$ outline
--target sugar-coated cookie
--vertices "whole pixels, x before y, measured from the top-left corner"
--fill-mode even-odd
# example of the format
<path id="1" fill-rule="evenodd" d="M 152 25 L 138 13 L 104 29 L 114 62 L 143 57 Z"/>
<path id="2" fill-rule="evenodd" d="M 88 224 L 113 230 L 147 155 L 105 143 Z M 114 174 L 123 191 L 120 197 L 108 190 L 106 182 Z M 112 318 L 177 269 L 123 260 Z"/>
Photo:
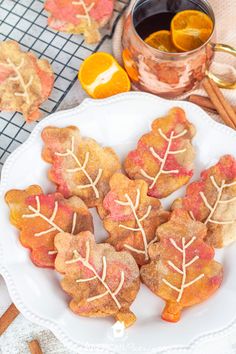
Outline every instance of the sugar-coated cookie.
<path id="1" fill-rule="evenodd" d="M 206 240 L 212 246 L 219 248 L 226 246 L 236 240 L 236 165 L 236 159 L 232 156 L 226 155 L 221 157 L 218 163 L 203 171 L 199 181 L 189 184 L 187 188 L 185 197 L 175 201 L 172 206 L 173 209 L 180 208 L 187 210 L 192 218 L 201 221 L 206 225 L 208 230 Z"/>
<path id="2" fill-rule="evenodd" d="M 90 138 L 85 138 L 81 137 L 79 128 L 72 126 L 66 128 L 46 127 L 42 133 L 42 138 L 45 144 L 42 155 L 43 159 L 52 165 L 49 171 L 49 179 L 56 184 L 60 193 L 66 198 L 75 195 L 79 196 L 86 204 L 89 207 L 99 206 L 102 202 L 109 189 L 109 180 L 112 175 L 120 169 L 120 164 L 119 159 L 115 152 L 110 147 L 102 147 L 94 140 Z"/>
<path id="3" fill-rule="evenodd" d="M 39 106 L 49 97 L 54 83 L 54 75 L 51 67 L 48 61 L 43 59 L 38 59 L 33 53 L 21 51 L 19 44 L 14 41 L 5 41 L 0 43 L 0 110 L 22 112 L 27 122 L 36 121 L 40 116 Z"/>
<path id="4" fill-rule="evenodd" d="M 108 215 L 103 221 L 104 228 L 108 231 L 109 235 L 107 241 L 115 247 L 117 251 L 124 250 L 129 251 L 133 256 L 139 265 L 149 262 L 148 247 L 153 242 L 157 241 L 156 232 L 157 227 L 162 223 L 167 221 L 169 217 L 169 212 L 164 211 L 159 200 L 148 196 L 148 184 L 142 180 L 132 180 L 120 173 L 115 173 L 110 180 L 110 191 L 106 196 L 103 203 L 104 209 L 108 211 Z"/>
<path id="5" fill-rule="evenodd" d="M 52 28 L 58 31 L 67 32 L 75 34 L 83 34 L 87 43 L 97 43 L 101 38 L 99 29 L 105 26 L 112 16 L 113 13 L 115 0 L 46 0 L 45 4 L 45 8 L 50 14 L 48 21 L 48 25 Z"/>
<path id="6" fill-rule="evenodd" d="M 77 235 L 61 233 L 55 237 L 55 246 L 58 252 L 54 268 L 65 276 L 61 282 L 62 288 L 73 298 L 70 302 L 70 307 L 72 311 L 81 316 L 90 317 L 101 317 L 112 316 L 117 320 L 124 322 L 125 326 L 127 327 L 133 324 L 136 318 L 134 314 L 130 311 L 130 306 L 135 299 L 140 287 L 139 270 L 134 258 L 127 252 L 116 252 L 112 246 L 106 243 L 100 244 L 96 244 L 93 234 L 89 232 L 83 232 Z"/>
<path id="7" fill-rule="evenodd" d="M 162 313 L 162 318 L 173 323 L 179 320 L 183 309 L 202 302 L 210 297 L 220 287 L 223 276 L 223 269 L 221 264 L 213 260 L 214 256 L 214 249 L 203 241 L 207 232 L 206 226 L 200 222 L 192 220 L 188 213 L 181 209 L 173 212 L 170 221 L 157 228 L 157 235 L 160 241 L 151 245 L 149 251 L 151 262 L 141 267 L 141 278 L 150 290 L 165 301 L 166 305 Z"/>
<path id="8" fill-rule="evenodd" d="M 153 197 L 162 198 L 166 197 L 184 185 L 188 183 L 193 174 L 193 162 L 195 155 L 191 141 L 195 133 L 195 128 L 187 119 L 184 110 L 178 107 L 171 109 L 165 117 L 154 120 L 152 124 L 152 131 L 142 136 L 138 141 L 137 148 L 129 153 L 124 164 L 125 170 L 131 179 L 143 179 L 149 184 L 149 190 L 148 194 Z"/>
<path id="9" fill-rule="evenodd" d="M 6 193 L 5 199 L 10 209 L 10 220 L 13 225 L 20 230 L 20 241 L 24 247 L 30 249 L 32 262 L 39 267 L 46 267 L 53 268 L 56 255 L 56 251 L 54 245 L 54 239 L 56 234 L 60 232 L 71 232 L 71 234 L 77 234 L 78 232 L 88 230 L 93 231 L 93 224 L 92 217 L 88 209 L 82 200 L 76 196 L 66 199 L 59 193 L 44 194 L 40 186 L 33 185 L 24 190 L 11 190 Z"/>

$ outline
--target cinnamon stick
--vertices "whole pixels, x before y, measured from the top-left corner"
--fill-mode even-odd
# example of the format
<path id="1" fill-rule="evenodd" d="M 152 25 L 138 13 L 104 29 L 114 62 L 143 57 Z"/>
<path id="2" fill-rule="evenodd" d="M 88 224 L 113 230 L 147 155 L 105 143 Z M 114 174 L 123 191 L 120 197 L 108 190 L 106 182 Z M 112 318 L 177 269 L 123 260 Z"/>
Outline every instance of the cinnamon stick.
<path id="1" fill-rule="evenodd" d="M 229 101 L 226 99 L 217 85 L 214 81 L 209 79 L 210 84 L 212 88 L 218 97 L 222 104 L 225 110 L 228 114 L 230 118 L 233 122 L 233 123 L 236 127 L 236 114 L 233 109 Z"/>
<path id="2" fill-rule="evenodd" d="M 203 85 L 211 101 L 212 102 L 223 121 L 229 126 L 234 129 L 236 129 L 236 114 L 230 104 L 225 98 L 218 87 L 211 79 L 207 78 L 205 78 L 203 82 Z"/>
<path id="3" fill-rule="evenodd" d="M 19 314 L 19 310 L 17 309 L 13 303 L 12 303 L 2 316 L 1 315 L 0 322 L 0 334 L 1 336 L 10 325 L 18 315 Z"/>
<path id="4" fill-rule="evenodd" d="M 41 349 L 39 342 L 37 340 L 33 340 L 29 342 L 28 343 L 28 344 L 31 354 L 43 354 L 42 350 Z"/>
<path id="5" fill-rule="evenodd" d="M 202 108 L 210 110 L 214 112 L 217 112 L 215 107 L 211 100 L 208 97 L 199 95 L 198 95 L 193 94 L 189 96 L 188 100 L 193 103 L 201 107 Z M 236 114 L 236 106 L 232 105 L 232 107 Z"/>
<path id="6" fill-rule="evenodd" d="M 198 95 L 190 95 L 188 100 L 193 103 L 203 108 L 209 109 L 209 110 L 217 112 L 215 107 L 209 98 L 207 97 L 202 96 Z"/>

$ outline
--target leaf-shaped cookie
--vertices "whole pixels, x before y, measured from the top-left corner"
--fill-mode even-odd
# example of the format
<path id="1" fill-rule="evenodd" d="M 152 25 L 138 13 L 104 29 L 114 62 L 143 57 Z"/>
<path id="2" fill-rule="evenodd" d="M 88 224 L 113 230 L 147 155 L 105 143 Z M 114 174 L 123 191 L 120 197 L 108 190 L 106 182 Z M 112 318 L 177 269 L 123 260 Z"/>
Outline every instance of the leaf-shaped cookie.
<path id="1" fill-rule="evenodd" d="M 160 226 L 156 231 L 160 241 L 150 246 L 149 251 L 151 260 L 150 264 L 142 266 L 141 271 L 141 278 L 146 285 L 158 296 L 167 302 L 162 314 L 162 318 L 168 321 L 175 322 L 180 319 L 182 309 L 202 302 L 210 297 L 220 286 L 222 281 L 223 273 L 222 265 L 214 260 L 214 249 L 203 241 L 207 231 L 206 226 L 200 222 L 192 220 L 186 211 L 180 209 L 173 212 L 170 221 Z"/>
<path id="2" fill-rule="evenodd" d="M 164 198 L 188 182 L 193 174 L 193 170 L 194 150 L 191 144 L 191 140 L 195 133 L 195 129 L 193 125 L 188 122 L 184 111 L 177 107 L 170 110 L 166 117 L 155 119 L 152 124 L 152 131 L 142 136 L 138 142 L 137 148 L 129 153 L 124 164 L 125 170 L 131 179 L 144 179 L 149 185 L 149 195 L 158 198 Z"/>
<path id="3" fill-rule="evenodd" d="M 83 33 L 85 37 L 85 41 L 88 43 L 97 43 L 101 38 L 99 30 L 102 27 L 107 23 L 112 16 L 114 8 L 114 0 L 46 0 L 45 5 L 45 9 L 50 12 L 50 16 L 48 20 L 48 25 L 52 28 L 58 31 L 67 32 L 77 34 Z"/>
<path id="4" fill-rule="evenodd" d="M 70 126 L 66 128 L 46 127 L 41 134 L 45 145 L 42 155 L 44 160 L 52 164 L 49 174 L 49 178 L 58 186 L 58 191 L 63 194 L 66 198 L 73 195 L 77 195 L 85 202 L 88 207 L 94 207 L 100 205 L 109 188 L 109 179 L 114 173 L 120 169 L 120 165 L 119 158 L 111 148 L 107 147 L 102 147 L 94 140 L 90 138 L 82 138 L 77 127 Z"/>
<path id="5" fill-rule="evenodd" d="M 72 197 L 66 200 L 60 193 L 44 194 L 41 188 L 37 185 L 33 185 L 24 190 L 11 190 L 6 193 L 5 199 L 9 206 L 10 210 L 10 220 L 13 225 L 20 230 L 20 241 L 23 246 L 30 249 L 32 262 L 39 267 L 46 267 L 53 268 L 56 255 L 54 244 L 55 235 L 60 232 L 70 232 L 75 235 L 79 232 L 88 230 L 93 231 L 93 226 L 92 217 L 83 201 L 77 197 Z"/>
<path id="6" fill-rule="evenodd" d="M 61 282 L 62 287 L 72 298 L 70 305 L 71 310 L 77 314 L 88 317 L 98 317 L 113 316 L 118 320 L 125 323 L 128 328 L 136 319 L 135 315 L 129 310 L 130 306 L 135 299 L 140 287 L 139 270 L 133 257 L 128 252 L 116 252 L 112 246 L 106 243 L 100 244 L 96 244 L 93 235 L 89 232 L 83 232 L 75 236 L 63 233 L 58 234 L 55 238 L 55 246 L 58 252 L 55 263 L 55 267 L 57 271 L 64 274 L 64 278 Z"/>
<path id="7" fill-rule="evenodd" d="M 236 159 L 230 155 L 226 155 L 220 158 L 217 164 L 203 171 L 202 171 L 200 180 L 192 183 L 187 187 L 186 195 L 184 198 L 176 200 L 173 204 L 172 209 L 182 208 L 188 211 L 192 218 L 200 221 L 207 225 L 208 230 L 206 240 L 209 244 L 215 247 L 223 247 L 236 240 Z"/>
<path id="8" fill-rule="evenodd" d="M 169 212 L 166 212 L 162 209 L 160 201 L 158 199 L 147 196 L 148 186 L 146 182 L 142 180 L 132 180 L 120 173 L 114 174 L 110 180 L 110 191 L 104 199 L 103 204 L 104 208 L 109 212 L 108 216 L 103 220 L 103 224 L 110 236 L 107 241 L 115 247 L 117 251 L 124 250 L 129 251 L 133 256 L 138 264 L 141 265 L 147 263 L 149 259 L 148 252 L 148 246 L 157 240 L 156 235 L 156 229 L 161 223 L 166 222 L 169 216 Z"/>
<path id="9" fill-rule="evenodd" d="M 5 41 L 0 43 L 0 110 L 13 111 L 22 112 L 27 122 L 37 120 L 40 116 L 39 106 L 49 97 L 54 83 L 54 77 L 52 69 L 48 61 L 43 59 L 38 60 L 34 54 L 30 52 L 23 52 L 21 51 L 18 43 L 14 41 Z"/>

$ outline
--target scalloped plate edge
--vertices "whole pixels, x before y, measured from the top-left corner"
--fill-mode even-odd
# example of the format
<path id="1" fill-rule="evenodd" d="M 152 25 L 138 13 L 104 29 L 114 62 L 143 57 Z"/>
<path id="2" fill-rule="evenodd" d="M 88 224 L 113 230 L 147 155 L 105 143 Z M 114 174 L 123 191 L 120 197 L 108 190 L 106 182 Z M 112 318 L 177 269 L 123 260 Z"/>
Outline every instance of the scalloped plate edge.
<path id="1" fill-rule="evenodd" d="M 108 345 L 93 345 L 85 344 L 72 340 L 69 335 L 56 324 L 52 319 L 48 319 L 38 315 L 29 310 L 23 300 L 17 292 L 12 275 L 9 272 L 3 261 L 0 265 L 0 273 L 3 277 L 6 283 L 11 299 L 19 310 L 27 319 L 52 331 L 55 336 L 68 348 L 76 352 L 84 350 L 84 353 L 90 350 L 99 350 L 99 352 L 106 354 L 118 354 L 118 352 L 109 350 Z M 139 97 L 143 99 L 155 99 L 156 101 L 163 102 L 168 101 L 164 99 L 154 95 L 142 92 L 128 92 L 104 99 L 98 100 L 87 98 L 78 106 L 71 109 L 56 112 L 43 119 L 33 130 L 28 139 L 13 152 L 7 159 L 3 167 L 1 176 L 0 193 L 0 197 L 2 196 L 7 179 L 8 171 L 17 156 L 26 149 L 42 127 L 50 123 L 55 117 L 59 118 L 72 113 L 79 113 L 89 107 L 90 104 L 94 104 L 99 106 L 121 101 L 128 98 L 134 98 Z M 233 321 L 219 330 L 203 334 L 193 339 L 188 345 L 178 346 L 165 346 L 153 348 L 152 351 L 159 354 L 169 353 L 171 351 L 176 351 L 190 353 L 193 348 L 202 343 L 213 340 L 213 339 L 223 337 L 231 333 L 236 327 L 236 314 Z M 235 137 L 235 132 L 230 128 L 211 119 L 207 113 L 199 107 L 192 103 L 188 102 L 184 102 L 184 105 L 190 105 L 194 110 L 199 111 L 199 119 L 206 119 L 210 125 L 211 125 L 227 134 L 234 135 Z M 4 254 L 0 244 L 0 260 L 4 259 Z M 183 101 L 174 101 L 175 105 L 179 104 L 183 105 Z M 125 346 L 128 350 L 129 345 Z M 134 349 L 133 344 L 131 349 Z"/>

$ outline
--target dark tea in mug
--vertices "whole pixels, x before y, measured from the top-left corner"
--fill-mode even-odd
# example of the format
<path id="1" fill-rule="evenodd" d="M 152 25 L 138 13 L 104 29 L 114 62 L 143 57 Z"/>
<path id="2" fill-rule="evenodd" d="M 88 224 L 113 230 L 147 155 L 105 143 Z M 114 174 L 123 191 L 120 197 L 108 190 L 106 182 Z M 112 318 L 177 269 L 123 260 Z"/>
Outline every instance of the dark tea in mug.
<path id="1" fill-rule="evenodd" d="M 195 10 L 203 12 L 209 15 L 207 8 L 200 3 L 183 0 L 171 0 L 166 2 L 164 1 L 152 1 L 157 4 L 155 6 L 149 3 L 149 6 L 141 6 L 136 8 L 134 15 L 134 25 L 137 32 L 143 40 L 153 33 L 157 31 L 164 30 L 169 30 L 170 28 L 171 21 L 176 14 L 176 13 L 187 10 Z"/>
<path id="2" fill-rule="evenodd" d="M 149 2 L 149 6 L 147 6 L 147 2 L 144 2 L 138 6 L 133 13 L 134 25 L 138 35 L 148 44 L 157 49 L 172 52 L 187 51 L 195 49 L 205 43 L 210 36 L 213 30 L 213 22 L 206 7 L 202 6 L 200 2 L 193 2 L 185 0 L 172 0 L 167 2 L 163 1 Z M 168 41 L 170 42 L 168 46 Z"/>

